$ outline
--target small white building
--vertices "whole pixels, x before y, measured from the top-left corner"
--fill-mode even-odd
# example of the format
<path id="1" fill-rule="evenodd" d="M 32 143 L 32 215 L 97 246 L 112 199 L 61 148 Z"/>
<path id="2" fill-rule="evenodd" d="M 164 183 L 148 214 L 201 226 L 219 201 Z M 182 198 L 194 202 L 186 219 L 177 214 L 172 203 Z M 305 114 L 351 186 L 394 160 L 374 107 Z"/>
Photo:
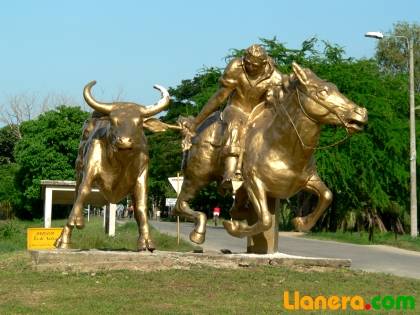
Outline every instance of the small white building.
<path id="1" fill-rule="evenodd" d="M 51 227 L 52 213 L 52 204 L 71 205 L 74 203 L 76 192 L 75 194 L 76 181 L 60 180 L 41 180 L 42 194 L 44 202 L 44 227 L 47 228 Z M 106 232 L 111 236 L 115 236 L 115 225 L 116 205 L 108 203 L 97 188 L 93 188 L 88 196 L 86 200 L 86 205 L 100 207 L 106 206 L 106 210 L 104 213 L 104 224 Z"/>

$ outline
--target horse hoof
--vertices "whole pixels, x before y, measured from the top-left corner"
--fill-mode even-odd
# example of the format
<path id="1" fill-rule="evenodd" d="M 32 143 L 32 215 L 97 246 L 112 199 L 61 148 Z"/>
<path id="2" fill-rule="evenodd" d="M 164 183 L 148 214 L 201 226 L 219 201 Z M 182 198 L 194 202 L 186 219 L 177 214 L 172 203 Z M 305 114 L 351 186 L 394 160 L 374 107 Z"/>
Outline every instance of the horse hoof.
<path id="1" fill-rule="evenodd" d="M 223 220 L 223 225 L 227 232 L 231 235 L 235 237 L 239 237 L 240 238 L 244 237 L 239 230 L 237 221 L 235 221 L 225 220 L 224 222 Z"/>
<path id="2" fill-rule="evenodd" d="M 197 244 L 201 244 L 204 243 L 205 239 L 205 233 L 200 233 L 195 230 L 193 230 L 190 234 L 190 240 L 195 243 Z"/>
<path id="3" fill-rule="evenodd" d="M 301 232 L 309 232 L 312 227 L 312 226 L 308 221 L 306 217 L 294 217 L 296 218 L 292 219 L 292 223 L 296 231 Z"/>

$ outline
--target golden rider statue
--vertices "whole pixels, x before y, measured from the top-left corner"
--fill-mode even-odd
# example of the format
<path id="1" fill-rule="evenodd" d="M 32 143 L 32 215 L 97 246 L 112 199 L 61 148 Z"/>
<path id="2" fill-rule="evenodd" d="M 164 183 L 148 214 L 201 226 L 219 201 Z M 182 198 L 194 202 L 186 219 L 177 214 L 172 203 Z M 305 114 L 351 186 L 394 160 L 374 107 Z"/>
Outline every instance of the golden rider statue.
<path id="1" fill-rule="evenodd" d="M 248 116 L 257 105 L 265 101 L 272 89 L 281 89 L 288 76 L 280 73 L 277 69 L 272 59 L 267 54 L 265 50 L 262 46 L 254 44 L 247 49 L 244 57 L 234 59 L 229 63 L 220 79 L 220 87 L 209 100 L 195 119 L 185 125 L 193 134 L 196 129 L 208 116 L 214 112 L 228 99 L 227 105 L 222 114 L 222 120 L 228 125 L 228 137 L 223 152 L 225 163 L 225 169 L 222 184 L 222 188 L 228 190 L 232 190 L 232 180 L 242 180 L 241 171 L 241 165 L 238 165 L 238 161 L 241 154 Z"/>

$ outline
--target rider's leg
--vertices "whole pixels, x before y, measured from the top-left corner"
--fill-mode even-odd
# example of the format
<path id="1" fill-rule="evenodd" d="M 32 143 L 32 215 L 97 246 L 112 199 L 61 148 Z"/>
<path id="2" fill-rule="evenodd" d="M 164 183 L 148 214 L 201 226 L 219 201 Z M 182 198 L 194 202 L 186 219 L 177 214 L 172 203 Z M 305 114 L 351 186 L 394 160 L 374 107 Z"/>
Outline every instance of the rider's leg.
<path id="1" fill-rule="evenodd" d="M 239 144 L 239 139 L 240 129 L 236 128 L 231 128 L 229 138 L 224 149 L 224 154 L 225 158 L 224 163 L 224 172 L 223 179 L 221 184 L 221 188 L 226 192 L 233 192 L 232 180 L 242 180 L 241 173 L 237 173 L 238 164 L 238 160 L 241 150 Z"/>
<path id="2" fill-rule="evenodd" d="M 238 156 L 232 155 L 230 155 L 225 158 L 224 168 L 225 167 L 222 184 L 222 188 L 232 190 L 232 186 L 231 181 L 233 180 L 237 166 Z"/>
<path id="3" fill-rule="evenodd" d="M 247 126 L 243 126 L 243 128 L 239 129 L 239 153 L 237 163 L 236 162 L 235 176 L 238 180 L 242 180 L 242 164 L 244 151 L 245 145 L 245 136 L 247 132 L 248 129 Z"/>
<path id="4" fill-rule="evenodd" d="M 227 124 L 227 131 L 228 137 L 225 143 L 225 146 L 223 150 L 223 155 L 225 158 L 225 171 L 222 183 L 222 187 L 227 186 L 228 190 L 232 190 L 232 180 L 242 181 L 241 170 L 241 165 L 238 164 L 242 151 L 244 135 L 246 131 L 246 126 L 248 115 L 239 108 L 235 106 L 227 106 L 223 113 L 223 119 Z"/>

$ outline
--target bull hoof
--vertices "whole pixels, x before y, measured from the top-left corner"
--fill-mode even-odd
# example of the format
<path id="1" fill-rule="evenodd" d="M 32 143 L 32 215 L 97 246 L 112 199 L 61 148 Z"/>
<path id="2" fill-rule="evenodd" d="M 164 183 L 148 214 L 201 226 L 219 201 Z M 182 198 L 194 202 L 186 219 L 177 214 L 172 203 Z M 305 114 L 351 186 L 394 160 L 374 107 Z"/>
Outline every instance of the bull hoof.
<path id="1" fill-rule="evenodd" d="M 224 222 L 223 220 L 223 225 L 229 234 L 235 237 L 241 238 L 245 236 L 239 231 L 239 225 L 238 221 L 232 220 L 225 220 Z"/>
<path id="2" fill-rule="evenodd" d="M 60 249 L 70 249 L 71 247 L 71 243 L 69 242 L 64 242 L 62 237 L 60 236 L 54 243 L 55 248 Z"/>
<path id="3" fill-rule="evenodd" d="M 139 238 L 138 243 L 138 251 L 144 251 L 148 250 L 151 252 L 153 252 L 155 249 L 155 247 L 152 240 L 150 239 Z"/>
<path id="4" fill-rule="evenodd" d="M 310 222 L 309 221 L 307 217 L 294 217 L 296 218 L 292 219 L 292 223 L 294 227 L 295 230 L 299 232 L 309 232 L 311 228 L 315 225 Z"/>
<path id="5" fill-rule="evenodd" d="M 205 239 L 205 233 L 200 233 L 195 230 L 193 230 L 190 234 L 190 240 L 195 243 L 197 244 L 201 244 L 204 243 Z"/>
<path id="6" fill-rule="evenodd" d="M 84 220 L 83 216 L 71 216 L 68 222 L 68 225 L 71 227 L 75 227 L 79 229 L 83 229 L 85 225 L 84 224 Z"/>
<path id="7" fill-rule="evenodd" d="M 146 242 L 147 249 L 151 252 L 152 252 L 156 249 L 151 239 L 148 239 Z"/>

